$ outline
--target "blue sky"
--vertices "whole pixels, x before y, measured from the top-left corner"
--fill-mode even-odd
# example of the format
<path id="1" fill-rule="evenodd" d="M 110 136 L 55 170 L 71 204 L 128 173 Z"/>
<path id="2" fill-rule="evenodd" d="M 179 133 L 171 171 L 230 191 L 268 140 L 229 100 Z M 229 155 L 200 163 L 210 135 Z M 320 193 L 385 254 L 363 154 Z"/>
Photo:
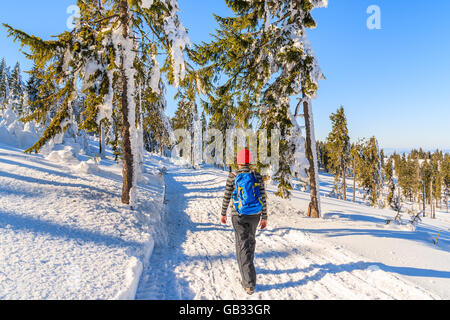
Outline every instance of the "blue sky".
<path id="1" fill-rule="evenodd" d="M 450 149 L 450 18 L 450 0 L 436 0 L 431 3 L 417 0 L 329 0 L 329 8 L 315 10 L 314 15 L 318 23 L 318 28 L 309 32 L 309 37 L 327 79 L 321 82 L 317 100 L 313 100 L 314 106 L 317 139 L 325 139 L 331 127 L 329 115 L 341 105 L 345 108 L 352 140 L 375 135 L 383 148 L 409 148 L 416 147 Z M 0 22 L 5 22 L 46 39 L 65 30 L 68 17 L 67 9 L 76 0 L 17 0 L 3 3 L 0 15 Z M 183 22 L 188 29 L 193 43 L 208 41 L 216 26 L 212 13 L 226 16 L 229 12 L 222 0 L 179 0 Z M 19 46 L 6 37 L 5 29 L 0 28 L 0 58 L 5 57 L 9 65 L 13 66 L 18 60 L 26 70 L 31 64 L 18 52 Z M 366 11 L 370 5 L 378 5 L 381 11 L 381 30 L 368 30 L 366 22 L 369 16 Z M 168 115 L 172 115 L 177 107 L 169 95 Z M 168 90 L 170 96 L 176 91 Z"/>

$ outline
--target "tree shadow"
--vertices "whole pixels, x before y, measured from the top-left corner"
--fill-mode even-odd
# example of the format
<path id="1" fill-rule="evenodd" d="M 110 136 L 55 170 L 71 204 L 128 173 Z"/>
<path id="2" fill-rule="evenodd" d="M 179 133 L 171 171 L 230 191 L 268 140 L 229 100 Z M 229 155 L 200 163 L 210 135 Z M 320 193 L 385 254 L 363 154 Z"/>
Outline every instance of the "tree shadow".
<path id="1" fill-rule="evenodd" d="M 50 169 L 47 169 L 20 162 L 4 159 L 0 157 L 0 162 L 3 163 L 8 164 L 13 166 L 22 167 L 48 174 L 58 176 L 63 178 L 78 179 L 80 177 L 76 177 L 70 174 Z"/>
<path id="2" fill-rule="evenodd" d="M 348 211 L 347 209 L 345 214 L 344 211 L 340 210 L 333 211 L 329 212 L 327 212 L 324 218 L 326 219 L 327 218 L 331 216 L 338 216 L 338 219 L 344 219 L 352 221 L 361 221 L 374 223 L 379 224 L 385 224 L 386 220 L 387 219 L 375 217 L 368 215 L 363 215 L 361 214 L 357 211 L 349 209 Z M 348 212 L 352 212 L 353 213 L 348 213 Z"/>
<path id="3" fill-rule="evenodd" d="M 301 231 L 311 233 L 322 234 L 329 238 L 348 236 L 370 236 L 382 238 L 387 238 L 408 240 L 421 242 L 429 246 L 433 245 L 431 233 L 438 235 L 435 230 L 428 229 L 422 226 L 415 231 L 390 230 L 382 229 L 353 229 L 349 228 L 329 229 L 301 229 Z M 432 247 L 439 250 L 443 250 L 447 252 L 450 247 L 450 235 L 446 232 L 441 232 L 439 239 L 438 245 Z"/>
<path id="4" fill-rule="evenodd" d="M 61 166 L 57 164 L 52 163 L 46 160 L 45 159 L 42 155 L 38 154 L 25 154 L 23 150 L 10 147 L 3 145 L 0 144 L 0 150 L 6 150 L 16 152 L 19 154 L 11 153 L 6 153 L 0 152 L 0 157 L 18 158 L 27 161 L 31 161 L 39 164 L 46 167 L 56 169 L 61 169 Z M 19 163 L 20 166 L 24 163 Z"/>
<path id="5" fill-rule="evenodd" d="M 289 288 L 298 288 L 312 282 L 319 281 L 327 275 L 330 274 L 338 274 L 344 272 L 350 273 L 356 270 L 364 271 L 370 269 L 375 270 L 379 269 L 385 272 L 394 273 L 404 276 L 429 277 L 432 278 L 450 278 L 450 271 L 426 269 L 407 267 L 396 267 L 377 262 L 353 262 L 346 264 L 337 265 L 332 263 L 321 264 L 314 264 L 302 269 L 297 268 L 285 270 L 278 270 L 258 269 L 259 274 L 274 274 L 276 275 L 283 274 L 308 273 L 316 270 L 316 273 L 312 275 L 308 275 L 299 280 L 280 283 L 266 284 L 257 285 L 258 291 L 262 291 L 277 290 Z"/>
<path id="6" fill-rule="evenodd" d="M 8 226 L 8 228 L 19 232 L 30 232 L 36 234 L 46 234 L 55 238 L 73 240 L 81 245 L 87 243 L 93 243 L 110 247 L 119 247 L 142 246 L 142 244 L 134 241 L 126 241 L 116 236 L 91 231 L 50 221 L 46 221 L 27 216 L 15 214 L 10 212 L 0 211 L 0 228 L 4 228 Z"/>
<path id="7" fill-rule="evenodd" d="M 100 193 L 104 193 L 113 196 L 118 196 L 111 192 L 89 185 L 77 183 L 70 183 L 53 181 L 49 180 L 45 180 L 38 178 L 24 176 L 16 174 L 10 173 L 0 170 L 0 177 L 3 177 L 34 184 L 52 186 L 60 187 L 77 188 L 86 189 L 90 191 L 94 190 Z"/>

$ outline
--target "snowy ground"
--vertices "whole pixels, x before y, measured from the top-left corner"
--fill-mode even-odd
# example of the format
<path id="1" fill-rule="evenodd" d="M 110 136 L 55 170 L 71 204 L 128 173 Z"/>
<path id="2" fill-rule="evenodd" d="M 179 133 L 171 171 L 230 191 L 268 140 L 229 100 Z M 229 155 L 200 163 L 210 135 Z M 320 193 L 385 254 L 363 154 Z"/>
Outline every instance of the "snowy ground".
<path id="1" fill-rule="evenodd" d="M 286 201 L 273 197 L 273 189 L 269 193 L 269 230 L 258 232 L 256 262 L 258 277 L 257 293 L 250 299 L 450 299 L 450 281 L 449 224 L 448 215 L 440 214 L 437 220 L 427 221 L 414 232 L 399 225 L 385 225 L 385 218 L 392 218 L 393 211 L 372 209 L 366 206 L 324 197 L 322 203 L 325 218 L 318 220 L 306 218 L 303 214 L 308 202 L 308 195 L 295 190 L 292 200 Z M 166 180 L 167 186 L 167 212 L 166 219 L 169 236 L 167 245 L 157 247 L 144 273 L 138 288 L 137 299 L 249 299 L 241 288 L 234 250 L 234 238 L 232 228 L 218 223 L 225 182 L 226 174 L 210 167 L 194 171 L 171 166 Z M 439 227 L 446 227 L 437 246 L 433 246 L 432 239 Z M 324 194 L 332 181 L 330 177 L 322 176 Z"/>
<path id="2" fill-rule="evenodd" d="M 269 187 L 269 229 L 258 232 L 256 262 L 258 285 L 254 296 L 248 297 L 240 287 L 234 248 L 234 235 L 230 223 L 226 226 L 218 224 L 226 177 L 226 173 L 210 167 L 194 170 L 179 167 L 154 156 L 146 156 L 146 171 L 155 173 L 164 164 L 169 170 L 164 179 L 156 175 L 149 175 L 140 183 L 138 206 L 134 212 L 120 204 L 121 184 L 121 168 L 112 161 L 104 160 L 97 166 L 85 156 L 72 157 L 69 149 L 62 148 L 47 158 L 39 155 L 26 155 L 20 150 L 0 143 L 0 299 L 133 299 L 136 293 L 137 299 L 450 299 L 450 215 L 439 211 L 435 220 L 425 218 L 414 232 L 405 225 L 385 224 L 385 220 L 394 216 L 394 211 L 376 209 L 360 204 L 322 197 L 324 218 L 318 220 L 305 217 L 303 213 L 308 203 L 308 194 L 295 190 L 291 201 L 282 200 L 273 196 L 274 187 Z M 328 194 L 332 184 L 332 177 L 321 175 L 321 194 Z M 166 184 L 166 208 L 163 208 L 163 179 Z M 431 241 L 442 230 L 437 246 Z"/>
<path id="3" fill-rule="evenodd" d="M 153 248 L 154 233 L 152 228 L 158 224 L 163 205 L 162 200 L 163 181 L 161 177 L 148 175 L 148 182 L 140 188 L 138 209 L 134 211 L 120 204 L 121 186 L 121 168 L 111 161 L 103 161 L 99 167 L 91 162 L 81 162 L 64 149 L 58 154 L 53 154 L 50 161 L 39 155 L 25 155 L 22 150 L 0 144 L 0 299 L 130 299 L 134 297 L 143 265 L 148 259 Z"/>

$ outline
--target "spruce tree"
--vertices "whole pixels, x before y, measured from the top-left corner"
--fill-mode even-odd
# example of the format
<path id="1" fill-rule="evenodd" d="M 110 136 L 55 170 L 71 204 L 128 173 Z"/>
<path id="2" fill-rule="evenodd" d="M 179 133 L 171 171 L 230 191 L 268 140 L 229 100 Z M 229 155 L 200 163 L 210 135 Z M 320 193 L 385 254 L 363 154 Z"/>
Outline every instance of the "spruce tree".
<path id="1" fill-rule="evenodd" d="M 444 156 L 441 167 L 441 174 L 443 182 L 444 193 L 446 205 L 446 209 L 448 213 L 449 206 L 450 186 L 450 154 L 446 153 Z"/>
<path id="2" fill-rule="evenodd" d="M 422 187 L 424 191 L 424 200 L 423 198 L 424 203 L 424 207 L 426 210 L 426 204 L 430 205 L 430 213 L 432 216 L 432 195 L 433 173 L 433 167 L 429 159 L 425 159 L 422 163 L 421 167 Z M 425 215 L 425 210 L 424 212 L 424 217 Z M 428 155 L 425 157 L 428 158 Z"/>
<path id="3" fill-rule="evenodd" d="M 443 155 L 438 149 L 432 155 L 430 160 L 430 164 L 432 168 L 432 200 L 431 198 L 432 203 L 433 213 L 432 218 L 436 218 L 435 212 L 437 207 L 440 207 L 441 198 L 442 194 L 442 178 L 441 171 L 440 167 L 443 160 Z"/>
<path id="4" fill-rule="evenodd" d="M 362 153 L 363 145 L 363 141 L 361 140 L 357 142 L 352 144 L 350 152 L 351 158 L 351 162 L 353 181 L 353 202 L 356 202 L 356 192 L 357 182 L 362 180 L 361 176 L 362 176 L 363 157 Z"/>
<path id="5" fill-rule="evenodd" d="M 378 146 L 378 143 L 375 137 L 373 137 L 365 142 L 362 148 L 361 153 L 361 161 L 359 177 L 360 185 L 365 189 L 365 195 L 369 196 L 370 201 L 372 206 L 377 206 L 380 196 L 382 185 L 381 165 L 380 158 L 380 150 Z"/>
<path id="6" fill-rule="evenodd" d="M 40 100 L 40 95 L 39 91 L 43 81 L 39 77 L 39 71 L 35 64 L 31 71 L 29 71 L 29 78 L 25 85 L 25 90 L 27 93 L 27 99 L 28 97 L 27 105 L 29 106 L 25 113 L 25 116 L 29 116 L 34 113 L 35 109 L 40 109 L 43 107 L 39 104 L 38 100 Z"/>
<path id="7" fill-rule="evenodd" d="M 193 132 L 194 120 L 194 108 L 197 109 L 196 104 L 189 101 L 181 100 L 178 104 L 178 108 L 174 116 L 171 120 L 173 129 L 178 130 L 180 129 L 185 130 L 191 134 L 190 138 L 191 142 L 190 146 L 193 147 L 193 143 L 192 142 L 194 134 Z M 191 155 L 191 160 L 190 158 L 191 164 L 193 160 L 192 153 L 193 149 L 189 150 L 179 150 L 184 153 L 179 155 L 184 157 L 187 153 Z"/>
<path id="8" fill-rule="evenodd" d="M 388 183 L 388 187 L 387 204 L 390 206 L 394 205 L 393 204 L 395 193 L 395 189 L 396 189 L 395 185 L 394 176 L 394 171 L 393 160 L 392 158 L 388 158 L 385 165 L 385 169 L 386 179 Z"/>
<path id="9" fill-rule="evenodd" d="M 327 147 L 327 143 L 322 141 L 318 141 L 317 146 L 319 161 L 319 166 L 327 172 L 329 172 L 329 156 Z"/>
<path id="10" fill-rule="evenodd" d="M 3 58 L 0 64 L 0 110 L 5 110 L 8 105 L 9 98 L 10 94 L 9 84 L 10 80 L 9 68 L 6 63 L 6 60 Z"/>
<path id="11" fill-rule="evenodd" d="M 9 88 L 10 92 L 9 96 L 9 100 L 12 105 L 12 109 L 20 116 L 24 115 L 23 114 L 24 110 L 22 110 L 24 103 L 23 95 L 24 93 L 24 84 L 22 80 L 22 73 L 19 62 L 17 62 L 13 70 L 9 80 Z"/>
<path id="12" fill-rule="evenodd" d="M 55 93 L 47 97 L 39 99 L 42 107 L 25 120 L 29 121 L 47 116 L 53 106 L 58 105 L 57 111 L 41 138 L 28 152 L 37 152 L 50 140 L 66 131 L 74 120 L 74 102 L 80 93 L 86 96 L 82 112 L 83 121 L 78 128 L 98 132 L 99 123 L 106 118 L 112 124 L 114 113 L 118 110 L 121 118 L 120 124 L 123 165 L 123 179 L 122 202 L 133 206 L 135 202 L 137 175 L 139 168 L 139 135 L 138 130 L 140 115 L 137 114 L 138 102 L 139 73 L 148 73 L 154 75 L 151 83 L 159 83 L 160 72 L 164 70 L 171 84 L 178 85 L 185 74 L 184 51 L 188 41 L 186 32 L 178 17 L 178 8 L 176 0 L 77 0 L 80 11 L 79 24 L 70 32 L 65 32 L 57 36 L 52 40 L 43 40 L 7 25 L 8 34 L 31 51 L 26 54 L 43 74 L 44 86 L 54 87 Z M 162 69 L 156 62 L 156 56 L 160 53 L 164 53 L 166 58 Z M 138 56 L 138 50 L 142 50 L 142 55 Z"/>
<path id="13" fill-rule="evenodd" d="M 177 113 L 174 120 L 177 122 L 174 127 L 174 129 L 184 129 L 191 133 L 191 148 L 190 152 L 191 158 L 191 165 L 195 167 L 202 162 L 202 155 L 203 133 L 201 118 L 197 101 L 197 95 L 202 92 L 202 81 L 199 77 L 199 74 L 190 68 L 189 67 L 185 79 L 181 82 L 180 87 L 175 97 L 179 101 Z"/>
<path id="14" fill-rule="evenodd" d="M 350 142 L 350 138 L 348 133 L 347 122 L 344 110 L 342 106 L 329 117 L 332 122 L 332 130 L 329 134 L 327 140 L 327 145 L 329 160 L 330 160 L 329 167 L 335 178 L 334 180 L 336 193 L 340 194 L 345 201 L 347 198 L 346 188 L 347 190 L 346 179 L 347 171 L 349 166 L 350 158 L 350 151 L 351 147 Z M 343 184 L 339 184 L 341 180 Z"/>
<path id="15" fill-rule="evenodd" d="M 404 153 L 401 160 L 401 164 L 399 170 L 399 184 L 402 190 L 403 194 L 408 200 L 412 202 L 418 190 L 419 175 L 417 174 L 418 170 L 417 169 L 418 163 L 417 159 L 412 158 L 411 155 L 406 156 Z"/>

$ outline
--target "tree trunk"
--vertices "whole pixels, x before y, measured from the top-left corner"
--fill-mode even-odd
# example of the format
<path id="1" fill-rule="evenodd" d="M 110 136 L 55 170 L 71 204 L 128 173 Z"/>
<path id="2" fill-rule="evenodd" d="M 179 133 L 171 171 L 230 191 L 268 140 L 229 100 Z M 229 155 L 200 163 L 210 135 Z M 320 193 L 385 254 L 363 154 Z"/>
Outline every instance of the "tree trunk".
<path id="1" fill-rule="evenodd" d="M 357 161 L 353 160 L 353 202 L 356 203 L 356 162 Z"/>
<path id="2" fill-rule="evenodd" d="M 423 186 L 422 203 L 423 201 L 423 217 L 427 216 L 426 215 L 426 195 L 425 182 L 422 182 Z"/>
<path id="3" fill-rule="evenodd" d="M 433 218 L 433 191 L 432 193 L 433 183 L 431 178 L 430 185 L 430 217 Z"/>
<path id="4" fill-rule="evenodd" d="M 440 210 L 439 203 L 438 199 L 435 199 L 435 205 L 434 214 L 434 218 L 436 218 L 436 211 L 439 207 Z"/>
<path id="5" fill-rule="evenodd" d="M 101 158 L 104 158 L 106 153 L 105 135 L 105 131 L 103 121 L 100 123 L 99 138 L 99 154 Z"/>
<path id="6" fill-rule="evenodd" d="M 448 210 L 446 210 L 448 214 L 449 210 L 449 201 L 448 196 L 447 194 L 445 198 L 446 200 L 446 209 Z"/>
<path id="7" fill-rule="evenodd" d="M 99 135 L 99 155 L 101 156 L 103 152 L 103 147 L 102 142 L 103 138 L 102 125 L 100 122 Z"/>
<path id="8" fill-rule="evenodd" d="M 130 204 L 130 192 L 133 186 L 133 157 L 130 136 L 129 110 L 128 97 L 128 82 L 133 79 L 127 79 L 126 72 L 124 67 L 125 55 L 124 51 L 121 52 L 121 66 L 122 88 L 122 111 L 121 109 L 123 124 L 122 123 L 123 163 L 123 177 L 122 200 L 122 204 Z M 127 0 L 121 0 L 120 5 L 120 19 L 122 27 L 122 35 L 125 39 L 129 36 L 128 31 L 129 18 L 128 13 L 128 4 Z"/>
<path id="9" fill-rule="evenodd" d="M 343 183 L 343 200 L 346 201 L 347 199 L 347 192 L 346 175 L 346 169 L 347 169 L 344 165 L 343 167 L 343 171 L 342 175 Z"/>
<path id="10" fill-rule="evenodd" d="M 315 139 L 314 124 L 311 104 L 308 97 L 307 99 L 304 94 L 302 98 L 306 98 L 303 103 L 304 108 L 304 112 L 306 132 L 306 154 L 310 165 L 309 170 L 310 185 L 311 201 L 311 208 L 310 213 L 312 218 L 321 218 L 320 205 L 319 181 L 317 173 L 318 171 L 317 153 L 313 151 L 313 143 L 315 147 Z"/>

